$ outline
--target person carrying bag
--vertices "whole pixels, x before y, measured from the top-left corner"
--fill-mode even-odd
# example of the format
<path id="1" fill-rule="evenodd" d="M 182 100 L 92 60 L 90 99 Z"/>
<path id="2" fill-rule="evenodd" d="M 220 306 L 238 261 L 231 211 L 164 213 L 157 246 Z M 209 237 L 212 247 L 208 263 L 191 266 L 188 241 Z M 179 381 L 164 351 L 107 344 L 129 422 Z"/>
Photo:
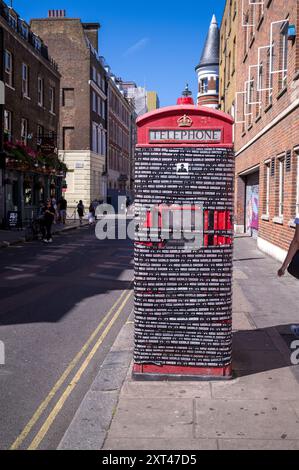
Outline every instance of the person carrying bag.
<path id="1" fill-rule="evenodd" d="M 284 276 L 286 271 L 291 275 L 297 279 L 299 279 L 299 218 L 295 219 L 296 229 L 294 237 L 292 241 L 286 258 L 282 266 L 278 271 L 278 276 L 280 277 Z M 294 334 L 299 337 L 299 325 L 294 325 L 290 328 Z"/>

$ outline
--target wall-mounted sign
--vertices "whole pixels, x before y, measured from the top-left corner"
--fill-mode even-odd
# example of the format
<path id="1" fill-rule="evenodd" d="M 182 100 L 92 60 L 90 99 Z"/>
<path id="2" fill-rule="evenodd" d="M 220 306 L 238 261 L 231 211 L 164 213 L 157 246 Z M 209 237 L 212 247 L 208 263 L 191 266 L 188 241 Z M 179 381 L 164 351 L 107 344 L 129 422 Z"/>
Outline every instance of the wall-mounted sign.
<path id="1" fill-rule="evenodd" d="M 221 129 L 181 129 L 179 130 L 150 130 L 150 142 L 170 142 L 177 141 L 184 142 L 184 141 L 189 143 L 193 142 L 198 143 L 202 142 L 207 143 L 217 143 L 221 142 L 222 138 L 222 133 Z"/>
<path id="2" fill-rule="evenodd" d="M 9 211 L 7 215 L 7 220 L 8 228 L 10 229 L 17 228 L 21 226 L 21 213 L 18 211 Z"/>

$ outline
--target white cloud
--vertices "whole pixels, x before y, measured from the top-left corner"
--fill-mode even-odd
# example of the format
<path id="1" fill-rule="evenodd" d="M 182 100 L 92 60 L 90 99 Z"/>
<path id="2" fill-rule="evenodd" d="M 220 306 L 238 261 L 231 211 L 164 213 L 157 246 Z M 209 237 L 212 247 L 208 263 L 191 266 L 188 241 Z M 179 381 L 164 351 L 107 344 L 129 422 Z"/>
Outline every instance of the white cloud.
<path id="1" fill-rule="evenodd" d="M 149 42 L 150 41 L 149 38 L 145 37 L 146 38 L 143 38 L 137 42 L 132 46 L 125 51 L 123 55 L 125 57 L 126 57 L 140 51 L 141 50 L 146 47 L 146 46 Z"/>

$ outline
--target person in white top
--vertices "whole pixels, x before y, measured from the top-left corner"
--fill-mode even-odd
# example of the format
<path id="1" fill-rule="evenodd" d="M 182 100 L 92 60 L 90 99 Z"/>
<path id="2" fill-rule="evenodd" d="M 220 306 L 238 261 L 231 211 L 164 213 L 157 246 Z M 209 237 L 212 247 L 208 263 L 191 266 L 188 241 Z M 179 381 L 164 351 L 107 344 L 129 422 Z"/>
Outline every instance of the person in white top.
<path id="1" fill-rule="evenodd" d="M 287 256 L 282 266 L 278 271 L 278 276 L 280 277 L 284 276 L 286 271 L 288 267 L 292 261 L 295 255 L 299 249 L 299 219 L 298 217 L 295 221 L 296 225 L 296 229 L 294 237 L 290 246 L 289 249 Z M 294 334 L 299 337 L 299 325 L 293 325 L 292 324 L 291 329 Z"/>

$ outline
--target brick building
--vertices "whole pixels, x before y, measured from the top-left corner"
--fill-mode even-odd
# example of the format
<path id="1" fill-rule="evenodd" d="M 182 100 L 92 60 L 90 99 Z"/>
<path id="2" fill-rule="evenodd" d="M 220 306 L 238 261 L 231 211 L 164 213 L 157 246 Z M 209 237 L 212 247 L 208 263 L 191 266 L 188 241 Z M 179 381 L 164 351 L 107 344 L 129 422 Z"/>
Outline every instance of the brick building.
<path id="1" fill-rule="evenodd" d="M 104 61 L 98 54 L 98 32 L 100 27 L 99 23 L 84 23 L 79 19 L 66 17 L 65 11 L 57 10 L 50 10 L 47 19 L 32 19 L 31 24 L 32 29 L 43 38 L 48 45 L 50 53 L 58 64 L 61 75 L 61 83 L 60 110 L 61 114 L 60 125 L 60 156 L 70 169 L 67 176 L 67 187 L 66 196 L 70 211 L 74 209 L 81 198 L 85 206 L 89 206 L 90 202 L 94 200 L 105 200 L 107 192 L 106 162 L 107 156 L 107 79 Z"/>
<path id="2" fill-rule="evenodd" d="M 218 108 L 219 94 L 219 29 L 215 15 L 213 15 L 199 64 L 195 69 L 198 76 L 198 82 L 199 86 L 197 98 L 197 104 L 200 105 L 216 109 Z"/>
<path id="3" fill-rule="evenodd" d="M 108 200 L 117 209 L 117 200 L 118 196 L 132 197 L 134 164 L 134 151 L 136 140 L 136 116 L 134 103 L 125 97 L 125 90 L 122 85 L 122 81 L 118 79 L 111 73 L 109 68 L 106 69 L 109 73 L 108 90 L 108 124 L 109 144 L 108 164 L 107 168 L 108 172 Z"/>
<path id="4" fill-rule="evenodd" d="M 2 155 L 3 177 L 3 204 L 1 210 L 1 224 L 7 222 L 8 212 L 14 211 L 19 213 L 19 220 L 29 219 L 33 217 L 41 201 L 50 196 L 58 198 L 61 194 L 63 180 L 65 176 L 65 166 L 59 162 L 57 151 L 57 136 L 59 117 L 59 101 L 60 75 L 56 65 L 49 55 L 47 46 L 39 36 L 34 33 L 26 22 L 22 20 L 16 11 L 1 1 L 0 6 L 0 24 L 3 34 L 3 77 L 5 84 L 5 100 L 1 133 L 4 133 L 4 151 Z"/>
<path id="5" fill-rule="evenodd" d="M 299 2 L 295 0 L 266 0 L 255 3 L 244 0 L 237 3 L 242 10 L 238 15 L 236 74 L 237 91 L 235 101 L 236 196 L 235 209 L 235 227 L 238 232 L 246 232 L 256 237 L 259 248 L 280 260 L 284 258 L 290 242 L 294 234 L 294 218 L 299 215 L 299 167 L 298 163 L 299 149 L 299 41 L 298 37 L 299 21 Z"/>
<path id="6" fill-rule="evenodd" d="M 220 84 L 219 97 L 220 109 L 235 118 L 235 102 L 237 79 L 236 64 L 238 45 L 237 37 L 240 19 L 241 3 L 236 0 L 232 1 L 227 1 L 225 7 L 220 29 Z"/>

